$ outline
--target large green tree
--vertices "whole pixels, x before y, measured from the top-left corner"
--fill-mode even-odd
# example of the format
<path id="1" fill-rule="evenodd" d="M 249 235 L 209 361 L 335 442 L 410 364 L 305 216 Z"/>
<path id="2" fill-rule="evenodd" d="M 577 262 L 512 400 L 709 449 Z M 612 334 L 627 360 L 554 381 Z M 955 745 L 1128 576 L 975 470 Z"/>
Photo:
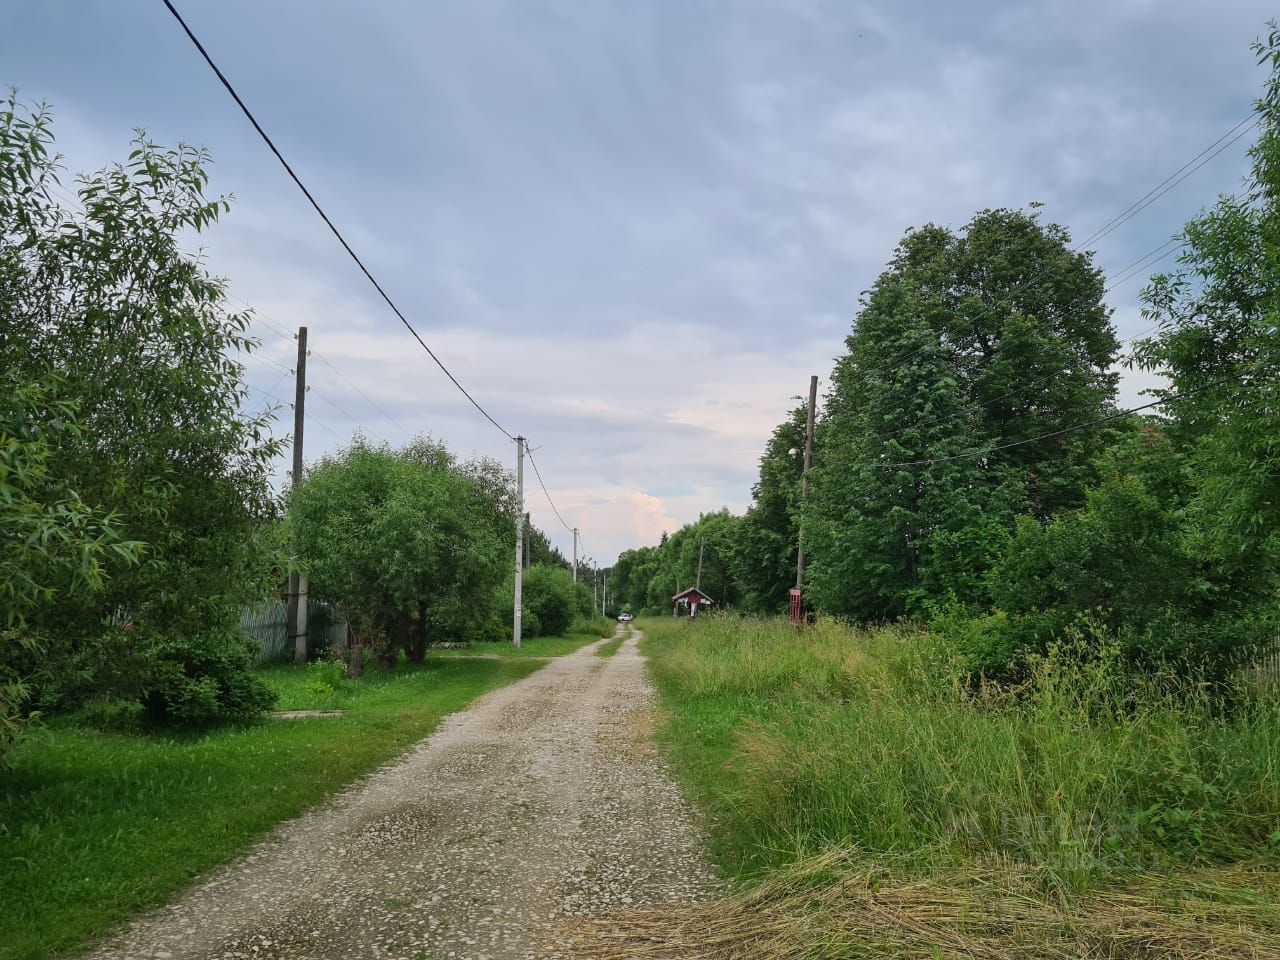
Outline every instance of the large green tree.
<path id="1" fill-rule="evenodd" d="M 460 639 L 482 630 L 494 610 L 510 570 L 515 533 L 514 498 L 493 463 L 458 465 L 442 446 L 419 440 L 400 452 L 359 441 L 312 467 L 289 497 L 289 516 L 301 565 L 307 572 L 314 596 L 335 603 L 350 622 L 358 647 L 371 647 L 387 664 L 402 649 L 414 660 L 422 660 L 429 644 L 438 638 Z M 359 657 L 352 664 L 359 672 Z"/>
<path id="2" fill-rule="evenodd" d="M 933 598 L 953 592 L 965 601 L 985 602 L 983 574 L 1019 513 L 1047 516 L 1081 502 L 1098 442 L 1091 436 L 1036 440 L 1062 425 L 1097 418 L 1111 408 L 1116 376 L 1110 371 L 1117 345 L 1102 298 L 1104 282 L 1087 255 L 1070 251 L 1066 232 L 1023 212 L 1000 210 L 980 212 L 960 233 L 932 225 L 909 232 L 864 302 L 833 376 L 833 388 L 819 432 L 816 469 L 804 520 L 811 600 L 820 608 L 870 621 L 920 610 Z"/>
<path id="3" fill-rule="evenodd" d="M 59 702 L 101 692 L 139 697 L 156 717 L 197 721 L 255 713 L 271 701 L 268 692 L 250 673 L 254 648 L 238 629 L 240 607 L 264 592 L 273 557 L 262 532 L 275 513 L 268 468 L 281 447 L 268 436 L 268 417 L 243 415 L 245 395 L 237 355 L 253 348 L 246 315 L 227 309 L 224 285 L 180 247 L 186 237 L 211 225 L 229 207 L 226 199 L 206 197 L 208 156 L 193 148 L 162 149 L 140 135 L 126 162 L 77 179 L 78 206 L 64 206 L 54 196 L 59 173 L 47 110 L 28 111 L 11 94 L 0 114 L 0 363 L 23 384 L 58 382 L 58 397 L 73 407 L 82 431 L 65 437 L 50 468 L 96 514 L 117 516 L 122 538 L 146 544 L 142 562 L 120 570 L 97 591 L 73 592 L 38 616 L 54 681 L 39 691 L 42 702 Z"/>

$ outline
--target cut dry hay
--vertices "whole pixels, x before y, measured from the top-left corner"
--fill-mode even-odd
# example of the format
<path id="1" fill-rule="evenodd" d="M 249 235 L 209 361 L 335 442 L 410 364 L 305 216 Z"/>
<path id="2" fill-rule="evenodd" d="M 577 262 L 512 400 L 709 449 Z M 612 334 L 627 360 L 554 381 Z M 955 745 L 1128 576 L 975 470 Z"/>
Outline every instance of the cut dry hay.
<path id="1" fill-rule="evenodd" d="M 852 862 L 848 854 L 836 851 L 780 872 L 750 892 L 706 904 L 622 913 L 581 921 L 571 933 L 575 957 L 594 960 L 840 960 L 847 958 L 983 958 L 987 960 L 1133 960 L 1157 957 L 1180 960 L 1256 960 L 1280 958 L 1280 908 L 1272 895 L 1280 895 L 1279 874 L 1241 869 L 1192 871 L 1176 877 L 1142 877 L 1120 888 L 1097 891 L 1069 900 L 1045 894 L 1043 879 L 1024 869 L 979 870 L 895 883 L 886 870 Z"/>

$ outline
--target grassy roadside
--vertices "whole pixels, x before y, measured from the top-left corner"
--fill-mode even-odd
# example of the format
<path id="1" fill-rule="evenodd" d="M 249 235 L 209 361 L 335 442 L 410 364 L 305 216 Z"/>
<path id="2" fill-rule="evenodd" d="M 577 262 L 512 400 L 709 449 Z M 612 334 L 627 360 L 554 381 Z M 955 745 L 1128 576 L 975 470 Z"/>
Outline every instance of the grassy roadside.
<path id="1" fill-rule="evenodd" d="M 610 620 L 601 619 L 587 623 L 579 623 L 566 635 L 554 637 L 536 637 L 523 639 L 521 647 L 517 649 L 510 642 L 473 644 L 469 647 L 432 651 L 432 657 L 465 659 L 480 656 L 508 659 L 539 659 L 552 658 L 572 653 L 584 646 L 612 635 L 616 625 Z"/>
<path id="2" fill-rule="evenodd" d="M 535 659 L 444 659 L 433 654 L 425 665 L 383 673 L 373 667 L 360 683 L 316 684 L 316 673 L 289 667 L 264 668 L 261 675 L 280 694 L 280 709 L 344 709 L 346 716 L 288 721 L 277 719 L 185 737 L 94 729 L 67 719 L 54 720 L 19 751 L 13 769 L 0 778 L 0 959 L 31 960 L 74 948 L 143 908 L 160 902 L 273 827 L 387 761 L 431 731 L 445 715 L 462 708 L 479 695 L 531 674 L 541 665 Z"/>
<path id="3" fill-rule="evenodd" d="M 663 618 L 639 625 L 667 719 L 662 742 L 689 795 L 705 810 L 714 855 L 738 892 L 715 905 L 626 917 L 580 953 L 591 957 L 774 958 L 927 957 L 1280 957 L 1280 705 L 1268 698 L 1247 699 L 1225 711 L 1195 697 L 1175 700 L 1126 679 L 1122 698 L 1108 670 L 1049 661 L 1028 686 L 1015 692 L 967 687 L 944 650 L 914 630 L 855 631 L 827 621 L 801 633 L 778 621 L 712 619 L 692 625 Z M 654 938 L 671 945 L 669 954 L 653 953 Z"/>

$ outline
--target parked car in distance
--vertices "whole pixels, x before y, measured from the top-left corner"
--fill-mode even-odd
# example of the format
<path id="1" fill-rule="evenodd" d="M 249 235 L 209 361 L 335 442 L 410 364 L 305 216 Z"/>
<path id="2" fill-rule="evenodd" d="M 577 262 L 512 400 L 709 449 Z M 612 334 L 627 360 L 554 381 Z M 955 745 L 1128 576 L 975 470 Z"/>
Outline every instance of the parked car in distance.
<path id="1" fill-rule="evenodd" d="M 633 614 L 629 613 L 623 613 L 619 614 L 617 618 L 619 622 L 628 622 L 634 619 Z"/>

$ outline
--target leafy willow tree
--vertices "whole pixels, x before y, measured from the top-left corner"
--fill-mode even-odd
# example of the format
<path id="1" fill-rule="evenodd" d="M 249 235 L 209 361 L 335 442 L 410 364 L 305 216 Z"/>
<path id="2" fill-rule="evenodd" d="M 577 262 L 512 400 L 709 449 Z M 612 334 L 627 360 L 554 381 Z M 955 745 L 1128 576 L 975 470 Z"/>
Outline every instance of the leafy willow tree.
<path id="1" fill-rule="evenodd" d="M 35 687 L 48 683 L 47 642 L 35 626 L 57 605 L 74 595 L 99 592 L 110 573 L 138 560 L 141 545 L 121 540 L 117 516 L 96 512 L 57 476 L 53 464 L 63 443 L 82 441 L 72 404 L 56 400 L 47 385 L 23 383 L 8 374 L 0 380 L 0 571 L 0 765 L 21 735 L 29 716 L 28 703 Z"/>
<path id="2" fill-rule="evenodd" d="M 80 429 L 63 436 L 48 470 L 97 516 L 115 516 L 121 539 L 146 544 L 140 563 L 117 569 L 98 591 L 69 591 L 58 604 L 41 610 L 29 625 L 49 640 L 44 655 L 49 680 L 35 693 L 42 704 L 65 703 L 93 693 L 137 697 L 156 718 L 198 722 L 257 713 L 271 703 L 269 691 L 251 675 L 254 646 L 238 629 L 240 607 L 263 593 L 274 556 L 264 533 L 275 511 L 268 466 L 281 447 L 268 436 L 269 417 L 242 414 L 246 395 L 236 355 L 253 348 L 246 316 L 227 310 L 223 283 L 179 247 L 181 237 L 212 225 L 228 207 L 226 199 L 206 197 L 208 155 L 186 146 L 163 150 L 140 135 L 126 162 L 78 179 L 79 209 L 69 209 L 52 198 L 59 171 L 47 109 L 26 110 L 11 93 L 0 112 L 0 360 L 21 384 L 57 383 L 57 400 L 73 407 Z"/>
<path id="3" fill-rule="evenodd" d="M 833 377 L 833 391 L 819 429 L 815 468 L 804 519 L 810 597 L 819 608 L 871 621 L 916 612 L 948 593 L 975 604 L 987 601 L 984 576 L 1019 514 L 1046 516 L 1081 502 L 1099 441 L 1087 436 L 1041 441 L 1034 439 L 1065 424 L 1098 418 L 1111 408 L 1116 376 L 1109 371 L 1117 345 L 1102 298 L 1104 282 L 1087 255 L 1069 251 L 1067 232 L 1020 211 L 997 210 L 980 212 L 959 235 L 933 225 L 909 232 L 866 298 Z M 988 448 L 1017 444 L 991 457 L 977 455 Z"/>
<path id="4" fill-rule="evenodd" d="M 353 672 L 360 672 L 360 651 L 370 647 L 388 667 L 400 650 L 420 662 L 435 637 L 463 638 L 484 628 L 506 581 L 515 537 L 514 499 L 497 466 L 487 462 L 459 465 L 442 446 L 421 439 L 400 452 L 356 440 L 350 447 L 310 468 L 289 499 L 289 516 L 299 557 L 315 597 L 335 603 L 349 620 L 356 641 Z"/>

